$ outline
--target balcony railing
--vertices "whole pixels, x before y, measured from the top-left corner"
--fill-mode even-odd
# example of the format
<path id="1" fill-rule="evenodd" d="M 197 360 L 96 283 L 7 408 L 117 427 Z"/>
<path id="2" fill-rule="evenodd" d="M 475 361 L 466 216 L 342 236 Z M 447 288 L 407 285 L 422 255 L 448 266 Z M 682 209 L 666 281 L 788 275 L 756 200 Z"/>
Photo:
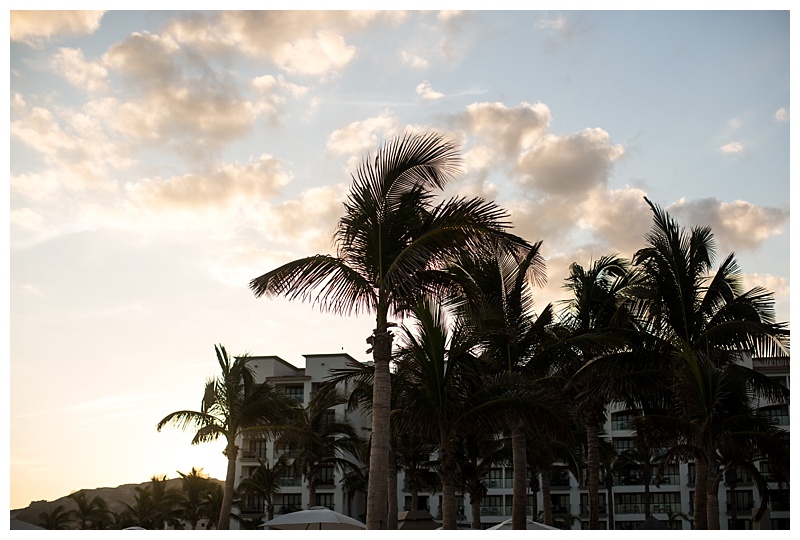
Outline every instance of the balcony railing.
<path id="1" fill-rule="evenodd" d="M 643 507 L 638 504 L 616 504 L 615 507 L 615 514 L 637 514 L 643 512 Z"/>
<path id="2" fill-rule="evenodd" d="M 281 477 L 277 479 L 277 484 L 282 487 L 301 486 L 302 480 L 300 477 Z"/>
<path id="3" fill-rule="evenodd" d="M 498 516 L 505 515 L 503 506 L 481 506 L 481 516 Z"/>
<path id="4" fill-rule="evenodd" d="M 283 505 L 275 508 L 275 514 L 286 514 L 298 511 L 302 509 L 300 505 Z"/>

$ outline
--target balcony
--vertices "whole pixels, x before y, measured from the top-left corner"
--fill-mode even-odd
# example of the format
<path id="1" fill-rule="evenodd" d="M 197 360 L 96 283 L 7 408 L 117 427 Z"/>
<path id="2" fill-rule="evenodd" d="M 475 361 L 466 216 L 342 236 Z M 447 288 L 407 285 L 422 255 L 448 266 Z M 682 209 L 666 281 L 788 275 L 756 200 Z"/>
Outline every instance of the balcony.
<path id="1" fill-rule="evenodd" d="M 275 508 L 275 514 L 286 514 L 298 511 L 302 509 L 300 505 L 283 505 Z"/>
<path id="2" fill-rule="evenodd" d="M 500 516 L 505 515 L 504 508 L 503 506 L 481 506 L 481 516 Z"/>
<path id="3" fill-rule="evenodd" d="M 643 512 L 643 507 L 638 504 L 619 504 L 615 506 L 615 514 L 639 514 Z"/>
<path id="4" fill-rule="evenodd" d="M 281 477 L 277 479 L 277 485 L 284 487 L 301 486 L 302 479 L 299 477 L 295 477 Z"/>

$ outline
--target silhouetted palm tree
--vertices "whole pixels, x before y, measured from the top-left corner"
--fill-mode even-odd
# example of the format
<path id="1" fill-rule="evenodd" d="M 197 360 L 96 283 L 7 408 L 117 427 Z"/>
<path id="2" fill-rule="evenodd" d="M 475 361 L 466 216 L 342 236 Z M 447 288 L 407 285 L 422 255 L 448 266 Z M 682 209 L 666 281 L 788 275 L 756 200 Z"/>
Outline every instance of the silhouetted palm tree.
<path id="1" fill-rule="evenodd" d="M 509 243 L 522 244 L 521 240 L 506 233 L 506 213 L 493 204 L 477 199 L 454 198 L 434 205 L 435 192 L 443 188 L 458 170 L 459 159 L 454 145 L 437 134 L 410 134 L 390 141 L 380 148 L 374 158 L 367 156 L 355 172 L 353 184 L 335 234 L 336 256 L 316 255 L 293 261 L 252 280 L 250 286 L 256 296 L 277 295 L 312 301 L 325 310 L 342 314 L 375 313 L 376 325 L 370 338 L 375 368 L 373 390 L 369 487 L 366 524 L 368 529 L 384 529 L 387 522 L 387 476 L 390 439 L 390 406 L 391 388 L 389 364 L 392 356 L 391 316 L 408 310 L 428 287 L 441 277 L 434 270 L 458 254 L 481 250 L 490 241 L 502 238 Z"/>
<path id="2" fill-rule="evenodd" d="M 65 510 L 63 505 L 57 505 L 57 506 L 47 511 L 43 511 L 39 513 L 39 525 L 45 529 L 52 530 L 59 530 L 68 529 L 72 520 L 69 511 Z"/>
<path id="3" fill-rule="evenodd" d="M 82 490 L 71 494 L 68 497 L 74 501 L 77 507 L 69 511 L 70 517 L 77 528 L 82 530 L 89 529 L 105 529 L 111 523 L 111 518 L 106 501 L 101 496 L 95 496 L 90 499 L 85 490 Z"/>
<path id="4" fill-rule="evenodd" d="M 197 469 L 193 467 L 189 473 L 184 473 L 177 471 L 181 480 L 181 496 L 176 504 L 181 513 L 181 519 L 189 523 L 192 530 L 195 530 L 199 521 L 207 516 L 203 505 L 206 494 L 211 486 L 209 476 L 202 473 L 202 469 Z"/>
<path id="5" fill-rule="evenodd" d="M 174 424 L 182 429 L 193 428 L 197 430 L 191 444 L 214 441 L 221 437 L 227 442 L 224 453 L 228 461 L 223 500 L 217 527 L 224 530 L 229 529 L 231 508 L 233 502 L 236 460 L 238 454 L 237 437 L 247 430 L 266 424 L 279 424 L 290 406 L 285 395 L 277 392 L 271 384 L 265 382 L 261 384 L 256 383 L 252 372 L 247 364 L 250 359 L 243 355 L 232 361 L 223 346 L 215 346 L 216 355 L 222 374 L 207 381 L 200 411 L 184 410 L 170 413 L 156 425 L 159 432 L 165 425 Z"/>
<path id="6" fill-rule="evenodd" d="M 266 506 L 268 520 L 274 519 L 274 496 L 281 492 L 281 479 L 290 471 L 290 465 L 286 454 L 281 454 L 277 460 L 270 466 L 269 462 L 258 458 L 259 466 L 247 477 L 243 478 L 239 484 L 238 489 L 242 495 L 254 495 L 263 499 Z"/>

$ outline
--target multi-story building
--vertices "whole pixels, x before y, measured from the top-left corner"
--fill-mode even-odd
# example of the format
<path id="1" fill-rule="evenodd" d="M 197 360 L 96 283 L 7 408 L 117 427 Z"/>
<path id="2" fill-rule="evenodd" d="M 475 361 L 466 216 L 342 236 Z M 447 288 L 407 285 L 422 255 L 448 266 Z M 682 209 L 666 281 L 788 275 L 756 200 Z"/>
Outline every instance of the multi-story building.
<path id="1" fill-rule="evenodd" d="M 345 354 L 305 355 L 306 368 L 298 368 L 276 356 L 255 357 L 251 364 L 260 380 L 268 381 L 302 403 L 307 401 L 333 368 L 345 367 L 347 359 L 353 359 Z M 659 485 L 655 485 L 655 469 L 651 477 L 651 514 L 671 529 L 689 529 L 694 505 L 694 467 L 691 462 L 668 467 L 662 475 Z M 631 472 L 613 474 L 613 484 L 610 489 L 601 483 L 599 496 L 600 526 L 607 529 L 612 515 L 614 529 L 637 529 L 644 521 L 644 486 L 641 475 Z M 744 529 L 755 527 L 751 518 L 761 501 L 755 485 L 746 475 L 720 482 L 719 492 L 721 529 Z M 571 522 L 573 529 L 588 528 L 588 491 L 585 481 L 581 484 L 563 467 L 556 467 L 551 474 L 551 500 L 554 515 Z M 481 500 L 481 523 L 486 529 L 511 517 L 513 472 L 511 467 L 497 465 L 486 476 L 487 493 Z M 358 518 L 364 518 L 364 493 L 348 497 L 338 473 L 329 470 L 318 490 L 315 505 L 325 506 Z M 789 499 L 788 486 L 777 484 L 764 464 L 757 464 L 767 480 L 771 495 L 768 513 L 755 528 L 789 529 Z M 638 412 L 617 407 L 610 410 L 605 426 L 606 436 L 619 453 L 634 446 L 634 437 L 630 422 Z M 240 478 L 249 474 L 258 464 L 257 457 L 274 460 L 282 453 L 292 450 L 276 448 L 272 442 L 256 437 L 242 440 L 237 472 Z M 308 491 L 300 478 L 287 477 L 276 504 L 276 514 L 309 507 Z M 789 388 L 789 359 L 744 359 L 745 365 L 767 375 Z M 417 509 L 427 510 L 436 518 L 441 518 L 441 493 L 419 493 Z M 760 403 L 760 408 L 774 417 L 777 424 L 789 430 L 788 406 Z M 411 494 L 401 472 L 397 492 L 399 511 L 410 510 Z M 466 527 L 472 522 L 468 496 L 458 495 L 458 520 Z M 252 500 L 243 505 L 242 515 L 253 517 L 258 515 L 260 501 Z M 358 429 L 369 428 L 361 414 L 351 412 L 348 417 Z M 542 509 L 542 492 L 527 495 L 529 515 L 533 512 L 533 496 L 537 497 L 537 508 Z M 346 414 L 343 405 L 337 413 Z"/>

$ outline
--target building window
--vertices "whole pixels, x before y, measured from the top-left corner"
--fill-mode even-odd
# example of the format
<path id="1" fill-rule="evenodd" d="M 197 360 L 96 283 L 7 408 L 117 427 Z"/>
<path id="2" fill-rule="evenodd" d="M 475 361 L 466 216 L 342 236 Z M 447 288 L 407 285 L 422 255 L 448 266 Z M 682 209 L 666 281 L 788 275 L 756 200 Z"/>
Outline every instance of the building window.
<path id="1" fill-rule="evenodd" d="M 761 408 L 760 412 L 768 416 L 775 425 L 784 426 L 789 426 L 789 415 L 788 406 L 784 405 L 779 405 L 777 406 L 773 406 Z"/>
<path id="2" fill-rule="evenodd" d="M 613 441 L 617 453 L 621 453 L 627 450 L 632 450 L 636 447 L 635 443 L 635 439 L 631 438 L 614 438 Z"/>
<path id="3" fill-rule="evenodd" d="M 727 508 L 728 512 L 745 513 L 750 513 L 753 506 L 753 492 L 750 490 L 735 491 L 733 500 L 731 500 L 730 491 L 726 491 L 727 503 Z"/>
<path id="4" fill-rule="evenodd" d="M 562 467 L 556 467 L 551 470 L 551 474 L 550 483 L 551 487 L 570 487 L 570 473 L 566 468 Z"/>
<path id="5" fill-rule="evenodd" d="M 651 513 L 665 513 L 669 512 L 676 513 L 681 511 L 681 501 L 680 492 L 658 492 L 654 493 L 651 493 Z"/>
<path id="6" fill-rule="evenodd" d="M 323 506 L 328 508 L 334 511 L 334 495 L 331 493 L 326 493 L 322 494 L 318 493 L 316 496 L 316 506 Z"/>
<path id="7" fill-rule="evenodd" d="M 491 468 L 488 472 L 485 478 L 486 487 L 490 489 L 495 488 L 503 488 L 503 468 Z"/>
<path id="8" fill-rule="evenodd" d="M 250 451 L 254 457 L 260 458 L 266 460 L 267 458 L 267 441 L 264 439 L 256 439 L 251 441 L 250 446 Z"/>
<path id="9" fill-rule="evenodd" d="M 299 403 L 304 403 L 304 389 L 303 385 L 293 385 L 291 386 L 285 386 L 284 389 L 286 397 L 293 399 Z"/>
<path id="10" fill-rule="evenodd" d="M 630 410 L 628 411 L 623 411 L 611 414 L 611 418 L 612 430 L 629 430 L 633 429 L 632 421 L 637 415 L 635 411 Z"/>
<path id="11" fill-rule="evenodd" d="M 589 511 L 588 500 L 588 493 L 580 493 L 580 514 L 583 516 L 588 515 Z M 606 499 L 605 493 L 598 493 L 598 498 L 599 502 L 598 507 L 598 512 L 601 514 L 607 514 Z"/>
<path id="12" fill-rule="evenodd" d="M 619 514 L 642 513 L 643 511 L 642 501 L 643 493 L 618 493 L 614 495 L 615 507 L 614 505 L 615 514 Z"/>
<path id="13" fill-rule="evenodd" d="M 680 485 L 680 474 L 678 465 L 668 465 L 664 470 L 660 479 L 660 485 Z M 653 483 L 655 483 L 657 467 L 654 467 L 651 477 L 653 479 Z"/>
<path id="14" fill-rule="evenodd" d="M 281 497 L 279 506 L 276 502 L 277 507 L 276 512 L 280 514 L 284 514 L 301 510 L 302 508 L 302 494 L 283 494 Z"/>
<path id="15" fill-rule="evenodd" d="M 481 498 L 481 515 L 488 516 L 499 516 L 504 515 L 503 499 L 503 495 L 488 495 Z"/>
<path id="16" fill-rule="evenodd" d="M 318 487 L 333 486 L 335 485 L 335 476 L 334 467 L 325 467 L 318 470 L 316 474 L 317 483 Z"/>
<path id="17" fill-rule="evenodd" d="M 561 494 L 557 495 L 551 495 L 552 509 L 553 514 L 556 515 L 558 514 L 568 516 L 571 514 L 570 496 L 569 494 Z"/>

